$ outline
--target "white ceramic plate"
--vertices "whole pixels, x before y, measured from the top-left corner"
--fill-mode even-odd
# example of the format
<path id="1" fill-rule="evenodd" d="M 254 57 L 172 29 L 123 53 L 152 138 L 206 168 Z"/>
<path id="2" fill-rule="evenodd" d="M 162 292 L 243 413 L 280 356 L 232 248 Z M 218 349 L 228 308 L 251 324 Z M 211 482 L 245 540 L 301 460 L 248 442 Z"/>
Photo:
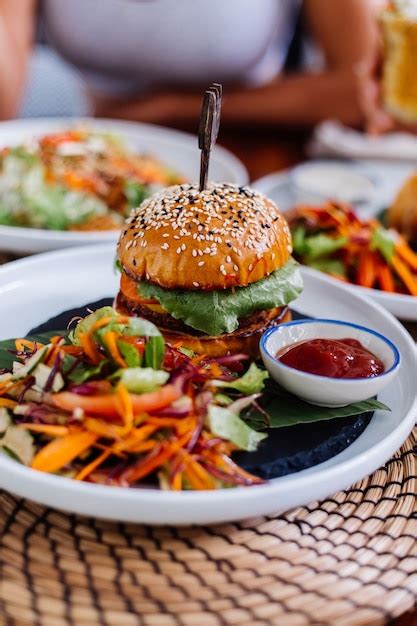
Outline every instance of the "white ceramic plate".
<path id="1" fill-rule="evenodd" d="M 353 162 L 345 161 L 347 165 L 351 165 L 356 171 L 364 173 L 375 182 L 376 192 L 371 202 L 362 204 L 357 210 L 359 214 L 364 217 L 374 216 L 390 205 L 396 192 L 410 173 L 416 169 L 415 164 L 403 163 L 368 161 L 357 161 Z M 291 170 L 286 170 L 268 175 L 254 182 L 252 186 L 271 198 L 280 208 L 284 212 L 300 202 L 308 202 L 312 199 L 300 190 L 296 189 L 291 180 Z M 352 292 L 368 296 L 385 308 L 398 318 L 404 320 L 417 321 L 417 298 L 413 296 L 387 293 L 374 289 L 369 289 L 354 285 L 345 285 Z M 337 279 L 328 277 L 330 281 L 337 283 Z"/>
<path id="2" fill-rule="evenodd" d="M 222 491 L 173 493 L 147 489 L 128 489 L 88 484 L 31 470 L 10 459 L 0 456 L 0 486 L 18 495 L 58 508 L 92 516 L 120 520 L 160 524 L 215 523 L 280 512 L 315 499 L 325 497 L 350 485 L 376 469 L 390 457 L 406 438 L 413 426 L 416 413 L 415 382 L 417 367 L 415 347 L 409 335 L 393 317 L 378 305 L 346 290 L 343 285 L 328 280 L 320 273 L 304 269 L 305 289 L 295 307 L 307 315 L 345 320 L 372 327 L 390 338 L 398 347 L 402 356 L 402 365 L 397 379 L 381 394 L 380 399 L 391 407 L 391 413 L 376 413 L 365 431 L 352 445 L 329 461 L 298 473 L 270 481 L 265 485 L 248 488 L 227 489 Z M 113 270 L 114 246 L 106 245 L 49 253 L 7 264 L 0 268 L 0 339 L 23 336 L 32 328 L 60 312 L 92 302 L 103 297 L 111 297 L 117 292 L 119 279 Z"/>
<path id="3" fill-rule="evenodd" d="M 88 118 L 45 118 L 38 120 L 19 120 L 0 123 L 0 147 L 17 144 L 34 137 L 68 128 L 83 126 L 91 129 L 114 132 L 124 138 L 134 150 L 154 155 L 167 165 L 176 170 L 188 180 L 193 181 L 198 180 L 200 157 L 197 137 L 190 134 L 154 125 L 123 121 Z M 35 253 L 75 246 L 117 241 L 118 232 L 67 232 L 4 226 L 0 226 L 0 250 L 21 253 Z M 210 178 L 215 181 L 243 184 L 248 183 L 248 174 L 243 164 L 231 152 L 217 145 L 213 150 L 210 162 Z"/>

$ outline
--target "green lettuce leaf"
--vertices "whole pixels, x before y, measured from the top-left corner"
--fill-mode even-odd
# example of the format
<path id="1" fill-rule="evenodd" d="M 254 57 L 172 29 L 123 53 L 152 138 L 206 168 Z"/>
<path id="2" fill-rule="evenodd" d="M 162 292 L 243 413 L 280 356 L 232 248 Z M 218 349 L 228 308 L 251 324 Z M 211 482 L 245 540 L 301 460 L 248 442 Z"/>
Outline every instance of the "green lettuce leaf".
<path id="1" fill-rule="evenodd" d="M 328 258 L 322 258 L 316 260 L 309 263 L 309 266 L 315 269 L 325 272 L 338 275 L 342 277 L 347 277 L 346 266 L 341 260 Z"/>
<path id="2" fill-rule="evenodd" d="M 125 181 L 124 192 L 127 199 L 128 205 L 128 209 L 137 208 L 143 201 L 143 200 L 149 196 L 149 193 L 146 187 L 140 183 L 132 180 Z"/>
<path id="3" fill-rule="evenodd" d="M 390 264 L 395 251 L 395 243 L 394 236 L 392 232 L 382 227 L 379 227 L 373 231 L 370 244 L 370 248 L 373 250 L 376 250 L 380 252 L 388 263 Z"/>
<path id="4" fill-rule="evenodd" d="M 207 424 L 211 432 L 219 437 L 232 442 L 242 450 L 251 451 L 256 450 L 260 442 L 267 437 L 267 433 L 261 433 L 251 428 L 237 415 L 226 408 L 211 404 L 208 408 L 208 413 L 206 418 Z"/>
<path id="5" fill-rule="evenodd" d="M 92 194 L 74 190 L 67 189 L 62 185 L 47 182 L 45 168 L 39 156 L 30 152 L 23 147 L 16 147 L 1 159 L 0 204 L 0 223 L 58 230 L 66 230 L 70 225 L 83 223 L 92 216 L 106 214 L 108 210 L 104 202 Z"/>
<path id="6" fill-rule="evenodd" d="M 126 336 L 155 337 L 160 337 L 161 333 L 154 324 L 144 319 L 131 317 L 127 322 L 122 324 L 117 322 L 118 315 L 112 307 L 107 306 L 98 309 L 81 320 L 70 335 L 70 340 L 76 345 L 80 345 L 80 335 L 89 331 L 96 322 L 106 317 L 112 318 L 107 325 L 94 332 L 97 339 L 105 348 L 103 337 L 107 331 L 114 330 Z"/>
<path id="7" fill-rule="evenodd" d="M 212 381 L 212 384 L 217 387 L 226 388 L 233 388 L 247 395 L 251 395 L 262 391 L 265 385 L 265 380 L 270 377 L 268 371 L 259 368 L 255 363 L 252 362 L 247 372 L 241 377 L 229 382 L 218 380 Z"/>
<path id="8" fill-rule="evenodd" d="M 88 333 L 94 324 L 98 321 L 106 317 L 115 318 L 117 317 L 117 313 L 113 308 L 109 306 L 105 306 L 91 313 L 81 320 L 80 320 L 72 333 L 70 334 L 70 338 L 75 345 L 80 345 L 80 336 L 85 333 Z"/>
<path id="9" fill-rule="evenodd" d="M 329 255 L 345 246 L 348 240 L 346 237 L 341 237 L 335 238 L 323 233 L 318 234 L 307 237 L 304 242 L 304 251 L 303 255 L 310 261 Z"/>
<path id="10" fill-rule="evenodd" d="M 81 384 L 88 381 L 92 378 L 102 375 L 104 370 L 109 366 L 110 362 L 108 359 L 104 359 L 96 366 L 88 367 L 83 364 L 79 364 L 69 375 L 68 377 L 71 382 L 77 385 Z"/>
<path id="11" fill-rule="evenodd" d="M 165 342 L 162 336 L 158 336 L 156 337 L 150 337 L 147 342 L 144 355 L 145 365 L 156 370 L 160 369 L 162 364 L 165 352 Z"/>
<path id="12" fill-rule="evenodd" d="M 257 310 L 266 310 L 289 304 L 301 293 L 303 285 L 299 265 L 291 258 L 283 267 L 261 280 L 251 284 L 246 287 L 209 292 L 199 291 L 169 290 L 147 282 L 142 282 L 139 287 L 141 295 L 146 298 L 156 298 L 165 309 L 176 319 L 181 319 L 184 323 L 193 328 L 209 335 L 216 335 L 232 332 L 238 328 L 239 319 L 248 315 Z"/>
<path id="13" fill-rule="evenodd" d="M 135 347 L 125 341 L 119 339 L 117 342 L 117 346 L 128 367 L 141 367 L 142 359 L 141 355 Z"/>

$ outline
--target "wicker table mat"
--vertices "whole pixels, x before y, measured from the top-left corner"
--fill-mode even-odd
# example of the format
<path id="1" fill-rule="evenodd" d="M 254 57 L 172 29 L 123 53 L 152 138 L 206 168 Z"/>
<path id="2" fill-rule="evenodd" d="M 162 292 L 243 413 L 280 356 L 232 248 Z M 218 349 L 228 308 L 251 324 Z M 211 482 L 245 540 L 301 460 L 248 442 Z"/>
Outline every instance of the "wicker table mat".
<path id="1" fill-rule="evenodd" d="M 265 626 L 327 625 L 336 626 L 383 624 L 413 607 L 417 596 L 417 430 L 385 466 L 351 488 L 321 502 L 298 508 L 280 517 L 263 517 L 242 522 L 210 527 L 162 528 L 99 521 L 70 515 L 17 499 L 5 493 L 1 494 L 1 544 L 0 623 L 6 626 L 216 626 L 226 625 Z"/>

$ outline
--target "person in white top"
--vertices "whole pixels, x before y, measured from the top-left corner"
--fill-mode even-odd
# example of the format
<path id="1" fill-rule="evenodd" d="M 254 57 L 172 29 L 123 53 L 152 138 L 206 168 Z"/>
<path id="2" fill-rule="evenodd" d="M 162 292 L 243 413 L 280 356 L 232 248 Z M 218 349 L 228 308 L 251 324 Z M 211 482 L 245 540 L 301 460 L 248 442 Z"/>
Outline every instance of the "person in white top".
<path id="1" fill-rule="evenodd" d="M 66 60 L 79 70 L 84 78 L 95 114 L 178 126 L 196 118 L 201 104 L 201 91 L 210 81 L 223 82 L 225 89 L 222 120 L 223 125 L 271 126 L 283 124 L 311 125 L 329 117 L 335 117 L 346 123 L 359 124 L 362 118 L 357 91 L 357 79 L 353 68 L 359 61 L 372 57 L 376 44 L 376 31 L 373 7 L 368 0 L 44 0 L 0 0 L 0 119 L 12 118 L 18 109 L 24 88 L 26 68 L 32 45 L 37 17 L 41 17 L 47 41 Z M 307 31 L 321 51 L 324 61 L 321 71 L 284 75 L 283 68 L 295 25 L 301 10 Z"/>

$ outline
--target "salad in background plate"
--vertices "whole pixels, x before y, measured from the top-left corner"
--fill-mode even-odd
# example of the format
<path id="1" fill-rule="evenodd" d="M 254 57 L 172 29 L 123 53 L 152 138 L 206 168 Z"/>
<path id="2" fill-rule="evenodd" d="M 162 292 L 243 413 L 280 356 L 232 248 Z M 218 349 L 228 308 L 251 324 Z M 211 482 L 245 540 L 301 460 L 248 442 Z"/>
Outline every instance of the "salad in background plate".
<path id="1" fill-rule="evenodd" d="M 24 227 L 63 231 L 86 231 L 111 230 L 120 228 L 129 211 L 159 188 L 180 182 L 184 180 L 156 158 L 130 151 L 119 136 L 108 133 L 77 129 L 48 134 L 25 144 L 3 148 L 0 152 L 0 225 Z"/>

